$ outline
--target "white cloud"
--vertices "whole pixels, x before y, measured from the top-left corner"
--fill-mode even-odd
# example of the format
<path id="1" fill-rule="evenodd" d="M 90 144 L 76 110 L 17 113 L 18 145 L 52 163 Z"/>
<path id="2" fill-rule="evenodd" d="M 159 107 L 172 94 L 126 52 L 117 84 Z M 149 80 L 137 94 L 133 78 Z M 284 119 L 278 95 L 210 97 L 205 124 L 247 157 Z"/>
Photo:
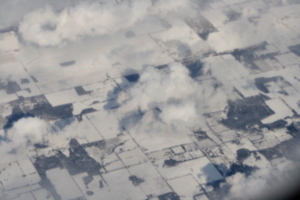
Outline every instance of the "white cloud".
<path id="1" fill-rule="evenodd" d="M 24 147 L 32 145 L 43 141 L 43 136 L 49 131 L 48 128 L 48 124 L 44 121 L 38 118 L 34 117 L 30 117 L 28 118 L 23 118 L 14 123 L 12 128 L 8 130 L 7 134 L 8 138 L 12 143 L 14 148 Z"/>
<path id="2" fill-rule="evenodd" d="M 161 114 L 159 116 L 162 121 L 168 124 L 177 124 L 182 122 L 189 127 L 191 127 L 195 126 L 200 123 L 201 117 L 199 117 L 199 113 L 197 111 L 197 107 L 193 101 L 184 101 L 177 104 L 171 104 L 163 105 Z"/>
<path id="3" fill-rule="evenodd" d="M 257 176 L 253 175 L 246 177 L 244 174 L 238 173 L 228 178 L 227 179 L 228 184 L 232 186 L 231 187 L 229 193 L 230 198 L 228 199 L 241 199 L 239 198 L 245 199 L 249 199 L 257 197 L 256 195 L 261 194 L 268 188 L 267 180 L 262 177 Z"/>
<path id="4" fill-rule="evenodd" d="M 151 112 L 156 109 L 160 110 L 155 114 L 147 115 L 147 122 L 145 126 L 154 128 L 156 126 L 150 124 L 158 121 L 174 128 L 182 129 L 182 127 L 186 127 L 189 129 L 195 130 L 206 125 L 203 116 L 204 112 L 210 109 L 215 102 L 225 106 L 223 108 L 224 110 L 228 98 L 225 94 L 220 96 L 219 89 L 215 89 L 212 84 L 203 84 L 192 79 L 189 74 L 189 70 L 180 63 L 174 63 L 169 64 L 165 69 L 158 69 L 152 66 L 147 67 L 141 72 L 139 80 L 135 85 L 125 90 L 126 96 L 122 93 L 122 98 L 120 94 L 119 102 L 121 105 L 117 112 L 125 113 L 126 118 L 128 113 L 141 111 L 143 113 Z M 152 115 L 152 121 L 148 119 Z M 139 124 L 140 127 L 144 125 Z"/>
<path id="5" fill-rule="evenodd" d="M 263 42 L 274 43 L 283 43 L 296 36 L 288 27 L 284 24 L 285 17 L 280 17 L 274 16 L 271 12 L 277 13 L 280 11 L 272 10 L 270 12 L 266 12 L 266 8 L 244 7 L 241 11 L 241 15 L 240 19 L 232 22 L 226 23 L 218 29 L 218 31 L 210 34 L 207 41 L 217 52 L 229 51 L 230 50 L 245 48 L 249 46 L 256 45 Z"/>
<path id="6" fill-rule="evenodd" d="M 197 112 L 195 104 L 195 100 L 199 89 L 201 92 L 201 87 L 189 76 L 189 72 L 186 67 L 185 67 L 179 63 L 171 63 L 167 68 L 160 70 L 152 66 L 145 68 L 140 75 L 139 82 L 132 87 L 125 91 L 128 95 L 128 99 L 123 104 L 122 108 L 125 111 L 140 110 L 144 112 L 158 108 L 161 110 L 161 115 L 160 119 L 167 123 L 171 122 L 175 116 L 171 117 L 172 113 L 179 111 L 183 112 L 185 107 L 190 109 L 185 113 L 181 113 L 181 115 L 184 115 L 190 119 L 195 117 Z M 189 112 L 192 115 L 187 116 Z"/>
<path id="7" fill-rule="evenodd" d="M 14 123 L 12 128 L 6 130 L 6 132 L 2 131 L 2 134 L 0 131 L 0 136 L 7 140 L 0 140 L 0 156 L 3 163 L 7 163 L 27 155 L 26 154 L 30 151 L 34 150 L 34 144 L 44 144 L 48 141 L 43 137 L 50 132 L 50 128 L 46 122 L 38 118 L 34 117 L 30 117 L 28 118 L 23 118 L 19 120 Z"/>
<path id="8" fill-rule="evenodd" d="M 111 3 L 81 3 L 75 6 L 66 8 L 59 12 L 56 12 L 52 7 L 47 6 L 27 14 L 19 26 L 19 31 L 23 39 L 29 42 L 35 43 L 41 46 L 55 46 L 60 44 L 65 41 L 75 41 L 83 37 L 88 36 L 111 34 L 117 31 L 131 26 L 140 20 L 144 19 L 146 16 L 155 14 L 164 15 L 171 11 L 179 10 L 179 8 L 185 7 L 187 1 L 179 1 L 182 3 L 174 3 L 170 0 L 166 2 L 158 1 L 152 5 L 152 0 L 138 1 L 139 0 L 129 1 L 125 0 L 118 4 L 110 2 Z"/>
<path id="9" fill-rule="evenodd" d="M 179 63 L 171 63 L 168 67 L 163 70 L 160 70 L 152 66 L 147 67 L 141 72 L 139 82 L 127 91 L 130 101 L 126 102 L 126 106 L 131 107 L 137 107 L 143 111 L 157 107 L 159 104 L 164 103 L 173 102 L 184 99 L 186 100 L 191 98 L 197 94 L 197 90 L 199 86 L 189 75 L 189 72 L 186 67 L 185 67 Z"/>
<path id="10" fill-rule="evenodd" d="M 297 191 L 297 187 L 299 183 L 298 179 L 298 170 L 291 172 L 284 173 L 277 171 L 270 171 L 267 173 L 263 172 L 262 174 L 260 169 L 247 177 L 245 174 L 238 173 L 230 177 L 226 178 L 226 182 L 231 186 L 229 192 L 228 196 L 225 197 L 225 200 L 232 200 L 243 199 L 247 200 L 264 199 L 283 199 L 287 197 L 287 195 L 291 195 L 293 192 Z"/>
<path id="11" fill-rule="evenodd" d="M 64 8 L 64 7 L 71 6 L 72 4 L 72 0 L 63 0 L 65 1 L 57 0 L 50 0 L 52 1 L 44 0 L 12 0 L 14 1 L 6 0 L 0 0 L 0 30 L 10 28 L 17 27 L 19 22 L 26 14 L 35 10 L 43 7 L 48 4 L 52 4 L 50 5 L 56 10 L 60 10 Z M 13 10 L 14 12 L 11 11 Z"/>
<path id="12" fill-rule="evenodd" d="M 213 33 L 209 35 L 208 39 L 208 43 L 219 52 L 231 50 L 238 48 L 243 48 L 260 43 L 266 40 L 267 36 L 269 35 L 270 29 L 270 24 L 261 24 L 255 25 L 247 20 L 249 19 L 243 18 L 235 22 L 229 23 L 220 28 L 218 32 Z"/>
<path id="13" fill-rule="evenodd" d="M 232 176 L 225 178 L 227 183 L 230 187 L 228 195 L 225 199 L 231 200 L 240 199 L 250 200 L 259 199 L 284 199 L 283 197 L 292 192 L 298 184 L 297 175 L 299 170 L 295 164 L 291 162 L 287 162 L 285 166 L 282 166 L 279 170 L 275 167 L 260 153 L 256 152 L 256 156 L 252 153 L 247 159 L 243 161 L 243 164 L 249 166 L 253 167 L 257 167 L 259 169 L 246 176 L 245 174 L 239 173 Z M 258 157 L 261 159 L 256 159 Z"/>

